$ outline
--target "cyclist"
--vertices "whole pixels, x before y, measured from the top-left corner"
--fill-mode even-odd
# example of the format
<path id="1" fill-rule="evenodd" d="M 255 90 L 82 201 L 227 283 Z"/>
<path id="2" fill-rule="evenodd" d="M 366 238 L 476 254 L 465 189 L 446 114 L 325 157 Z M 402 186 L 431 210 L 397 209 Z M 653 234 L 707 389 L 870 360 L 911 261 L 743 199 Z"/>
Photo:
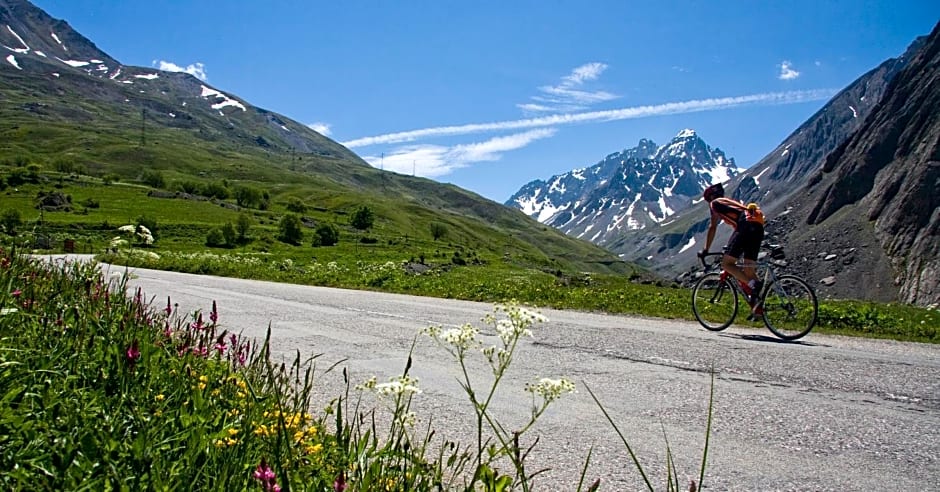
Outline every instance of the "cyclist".
<path id="1" fill-rule="evenodd" d="M 707 254 L 714 240 L 718 222 L 723 221 L 735 228 L 728 242 L 722 261 L 722 268 L 748 287 L 749 303 L 755 305 L 763 285 L 756 274 L 756 262 L 764 233 L 764 219 L 756 204 L 752 203 L 747 205 L 733 199 L 724 197 L 724 188 L 719 182 L 710 186 L 704 191 L 703 196 L 710 208 L 710 223 L 707 233 L 705 246 L 699 256 Z M 736 265 L 742 256 L 745 260 L 743 268 Z"/>

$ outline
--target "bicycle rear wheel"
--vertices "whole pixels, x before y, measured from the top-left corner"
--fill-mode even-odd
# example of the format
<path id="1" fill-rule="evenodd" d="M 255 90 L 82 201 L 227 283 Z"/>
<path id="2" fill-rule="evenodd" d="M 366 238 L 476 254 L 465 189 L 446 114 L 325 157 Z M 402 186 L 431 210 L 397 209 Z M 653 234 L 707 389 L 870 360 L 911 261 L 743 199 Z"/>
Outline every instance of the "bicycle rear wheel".
<path id="1" fill-rule="evenodd" d="M 720 331 L 725 329 L 733 322 L 738 311 L 738 296 L 736 291 L 729 282 L 721 280 L 720 273 L 708 273 L 698 281 L 693 289 L 692 298 L 692 307 L 694 315 L 703 327 L 711 331 Z"/>
<path id="2" fill-rule="evenodd" d="M 813 289 L 804 281 L 796 276 L 786 275 L 777 278 L 775 282 L 767 287 L 763 301 L 763 321 L 770 331 L 780 338 L 786 340 L 796 340 L 808 334 L 816 323 L 818 315 L 818 301 Z"/>

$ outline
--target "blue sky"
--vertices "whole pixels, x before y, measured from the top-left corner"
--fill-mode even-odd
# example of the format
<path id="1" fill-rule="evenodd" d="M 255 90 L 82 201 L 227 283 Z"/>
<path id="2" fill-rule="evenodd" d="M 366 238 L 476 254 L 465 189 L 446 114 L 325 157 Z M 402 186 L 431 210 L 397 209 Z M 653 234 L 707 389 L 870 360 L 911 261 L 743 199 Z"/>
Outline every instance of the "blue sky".
<path id="1" fill-rule="evenodd" d="M 635 146 L 642 137 L 663 144 L 687 127 L 746 168 L 756 163 L 845 86 L 886 59 L 900 55 L 917 35 L 927 35 L 940 18 L 940 1 L 564 1 L 560 0 L 464 1 L 378 1 L 227 0 L 223 2 L 171 0 L 33 0 L 51 16 L 65 20 L 104 51 L 124 64 L 190 71 L 218 89 L 311 126 L 345 145 L 377 167 L 452 183 L 502 203 L 526 183 L 597 163 L 607 154 Z"/>

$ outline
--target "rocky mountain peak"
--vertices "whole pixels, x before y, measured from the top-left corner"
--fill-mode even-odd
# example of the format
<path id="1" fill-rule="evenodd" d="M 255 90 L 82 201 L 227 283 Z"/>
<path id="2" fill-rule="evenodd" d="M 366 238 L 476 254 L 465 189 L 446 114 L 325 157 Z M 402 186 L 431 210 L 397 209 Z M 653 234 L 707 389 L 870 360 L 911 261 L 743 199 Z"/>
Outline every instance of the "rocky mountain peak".
<path id="1" fill-rule="evenodd" d="M 641 139 L 636 147 L 612 153 L 593 166 L 554 176 L 547 181 L 537 180 L 529 183 L 512 196 L 506 204 L 519 209 L 543 223 L 557 227 L 568 234 L 602 244 L 626 230 L 638 230 L 665 221 L 677 212 L 691 206 L 707 185 L 717 182 L 725 182 L 739 172 L 732 159 L 727 158 L 719 149 L 713 149 L 691 129 L 681 130 L 667 145 L 659 146 L 649 139 Z"/>

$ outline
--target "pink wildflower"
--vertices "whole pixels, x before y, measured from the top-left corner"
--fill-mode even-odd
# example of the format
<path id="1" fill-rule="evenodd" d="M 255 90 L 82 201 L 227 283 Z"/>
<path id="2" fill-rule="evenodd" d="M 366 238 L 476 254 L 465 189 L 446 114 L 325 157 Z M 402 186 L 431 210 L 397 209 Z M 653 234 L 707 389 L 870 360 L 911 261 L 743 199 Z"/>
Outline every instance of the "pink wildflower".
<path id="1" fill-rule="evenodd" d="M 275 474 L 271 468 L 266 462 L 264 458 L 262 458 L 261 462 L 254 472 L 253 477 L 261 482 L 265 491 L 272 492 L 280 492 L 281 489 L 277 483 Z"/>
<path id="2" fill-rule="evenodd" d="M 212 323 L 216 323 L 218 320 L 218 314 L 216 302 L 214 299 L 212 303 L 212 308 L 209 316 L 210 320 Z"/>
<path id="3" fill-rule="evenodd" d="M 20 289 L 16 289 L 10 294 L 14 297 L 19 297 L 22 293 L 22 291 Z"/>
<path id="4" fill-rule="evenodd" d="M 166 315 L 169 316 L 172 312 L 172 308 L 170 300 L 170 298 L 168 295 L 167 300 L 167 304 L 165 309 L 164 310 Z"/>
<path id="5" fill-rule="evenodd" d="M 345 472 L 341 471 L 335 480 L 333 486 L 335 492 L 343 492 L 347 489 L 347 484 L 345 478 Z"/>
<path id="6" fill-rule="evenodd" d="M 129 365 L 132 367 L 140 360 L 141 356 L 138 345 L 138 340 L 134 339 L 130 347 L 126 351 L 126 355 Z"/>

